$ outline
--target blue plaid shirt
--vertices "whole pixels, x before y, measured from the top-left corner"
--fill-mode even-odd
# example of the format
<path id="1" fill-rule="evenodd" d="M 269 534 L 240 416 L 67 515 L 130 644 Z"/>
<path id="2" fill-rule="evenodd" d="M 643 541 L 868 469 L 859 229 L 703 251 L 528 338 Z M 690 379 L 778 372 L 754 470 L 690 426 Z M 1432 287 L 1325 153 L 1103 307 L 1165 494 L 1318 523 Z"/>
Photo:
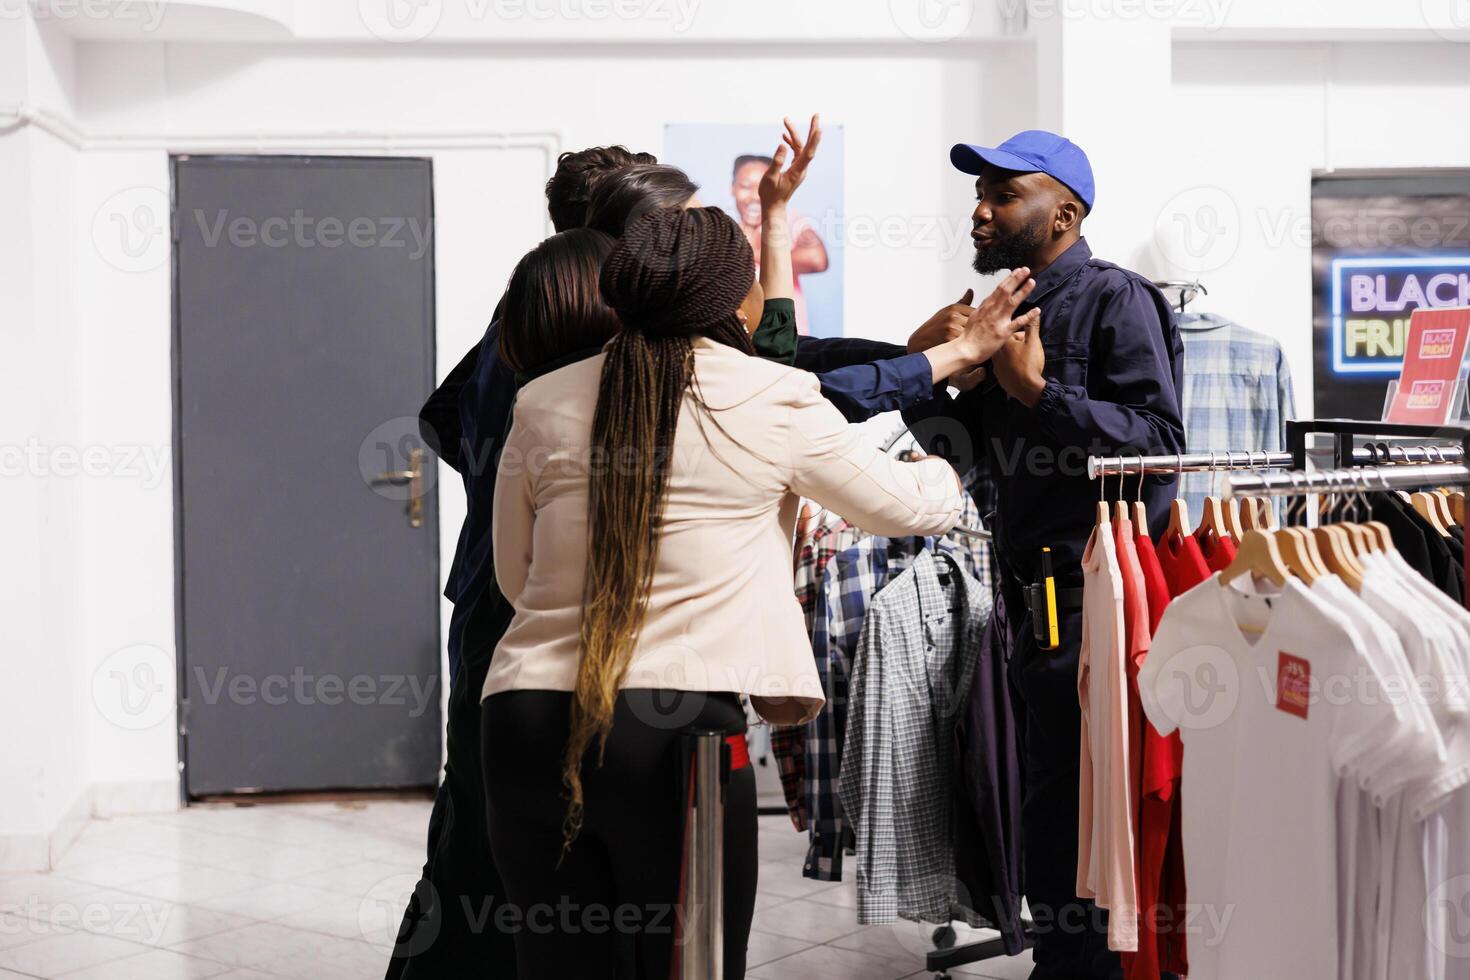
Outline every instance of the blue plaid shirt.
<path id="1" fill-rule="evenodd" d="M 827 701 L 819 716 L 809 724 L 806 741 L 806 789 L 808 824 L 811 843 L 802 874 L 811 879 L 841 881 L 842 849 L 848 835 L 837 792 L 843 736 L 845 732 L 850 669 L 871 599 L 891 580 L 907 569 L 919 554 L 930 549 L 954 555 L 969 574 L 983 582 L 990 572 L 979 564 L 982 555 L 988 563 L 986 550 L 957 549 L 949 538 L 921 537 L 871 537 L 841 553 L 827 564 L 817 593 L 812 636 L 815 664 Z"/>
<path id="2" fill-rule="evenodd" d="M 1288 363 L 1278 341 L 1215 314 L 1182 314 L 1178 320 L 1185 353 L 1185 366 L 1182 409 L 1188 451 L 1195 453 L 1215 450 L 1280 451 L 1284 449 L 1284 422 L 1295 415 L 1293 388 Z M 1192 520 L 1200 517 L 1205 496 L 1222 494 L 1229 474 L 1201 472 L 1184 475 L 1183 492 Z"/>

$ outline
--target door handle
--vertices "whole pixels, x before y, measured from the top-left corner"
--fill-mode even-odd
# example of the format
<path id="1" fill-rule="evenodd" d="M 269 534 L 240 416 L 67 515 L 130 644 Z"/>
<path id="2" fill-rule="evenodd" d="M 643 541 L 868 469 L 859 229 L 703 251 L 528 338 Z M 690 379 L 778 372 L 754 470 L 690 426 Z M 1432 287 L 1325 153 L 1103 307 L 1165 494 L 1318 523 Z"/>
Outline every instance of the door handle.
<path id="1" fill-rule="evenodd" d="M 424 452 L 422 448 L 415 448 L 409 451 L 409 465 L 407 469 L 382 472 L 372 480 L 373 485 L 381 485 L 385 484 L 398 486 L 409 485 L 409 495 L 406 509 L 411 527 L 418 528 L 423 525 L 423 460 Z"/>

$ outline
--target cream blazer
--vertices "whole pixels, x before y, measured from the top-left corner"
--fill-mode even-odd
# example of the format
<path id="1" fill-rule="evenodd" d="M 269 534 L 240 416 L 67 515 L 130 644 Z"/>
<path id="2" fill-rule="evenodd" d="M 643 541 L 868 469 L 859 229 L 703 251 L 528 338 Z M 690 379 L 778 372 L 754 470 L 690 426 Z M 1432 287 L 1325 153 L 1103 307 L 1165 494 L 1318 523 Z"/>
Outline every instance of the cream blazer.
<path id="1" fill-rule="evenodd" d="M 793 589 L 793 534 L 800 496 L 811 498 L 876 536 L 941 534 L 954 527 L 962 511 L 962 488 L 953 467 L 939 459 L 900 463 L 866 440 L 822 396 L 815 375 L 751 356 L 705 338 L 694 340 L 694 377 L 709 413 L 686 394 L 677 424 L 668 493 L 648 608 L 622 687 L 736 692 L 750 695 L 760 715 L 777 724 L 797 724 L 815 717 L 824 700 L 804 619 Z M 539 377 L 520 389 L 512 426 L 500 460 L 494 502 L 494 560 L 498 584 L 515 610 L 512 622 L 494 652 L 481 697 L 518 689 L 570 691 L 575 687 L 588 538 L 590 435 L 605 355 L 600 354 Z"/>

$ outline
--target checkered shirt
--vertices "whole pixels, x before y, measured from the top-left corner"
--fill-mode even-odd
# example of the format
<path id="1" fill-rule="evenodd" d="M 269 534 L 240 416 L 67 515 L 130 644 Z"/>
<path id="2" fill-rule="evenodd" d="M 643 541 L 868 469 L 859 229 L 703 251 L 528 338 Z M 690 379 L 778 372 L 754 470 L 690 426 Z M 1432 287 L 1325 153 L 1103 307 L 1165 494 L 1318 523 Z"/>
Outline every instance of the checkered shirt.
<path id="1" fill-rule="evenodd" d="M 837 515 L 828 510 L 808 538 L 798 544 L 794 577 L 796 596 L 805 616 L 808 635 L 812 632 L 817 594 L 823 573 L 833 557 L 855 544 L 867 535 Z M 796 830 L 803 831 L 809 829 L 805 795 L 806 754 L 806 726 L 771 726 L 771 749 L 776 762 L 789 815 Z"/>
<path id="2" fill-rule="evenodd" d="M 874 597 L 853 658 L 839 796 L 843 813 L 856 832 L 858 923 L 863 925 L 892 923 L 899 917 L 942 924 L 959 917 L 976 924 L 982 921 L 960 906 L 957 892 L 952 817 L 952 774 L 955 724 L 969 694 L 982 632 L 990 614 L 990 592 L 964 570 L 954 554 L 925 552 Z"/>
<path id="3" fill-rule="evenodd" d="M 1295 415 L 1292 381 L 1288 363 L 1278 341 L 1215 314 L 1184 314 L 1178 319 L 1185 352 L 1184 388 L 1180 399 L 1188 451 L 1194 453 L 1216 450 L 1277 451 L 1284 449 L 1284 422 Z M 1228 473 L 1185 473 L 1182 492 L 1192 518 L 1201 515 L 1205 496 L 1223 494 Z"/>
<path id="4" fill-rule="evenodd" d="M 949 541 L 915 537 L 889 538 L 871 537 L 838 555 L 826 567 L 816 599 L 812 637 L 815 665 L 827 700 L 820 713 L 808 726 L 806 738 L 806 800 L 811 844 L 802 874 L 811 879 L 841 881 L 842 851 L 847 831 L 838 799 L 837 786 L 847 708 L 849 668 L 862 630 L 870 599 L 891 579 L 906 570 L 920 554 L 932 547 L 952 552 L 953 546 Z"/>

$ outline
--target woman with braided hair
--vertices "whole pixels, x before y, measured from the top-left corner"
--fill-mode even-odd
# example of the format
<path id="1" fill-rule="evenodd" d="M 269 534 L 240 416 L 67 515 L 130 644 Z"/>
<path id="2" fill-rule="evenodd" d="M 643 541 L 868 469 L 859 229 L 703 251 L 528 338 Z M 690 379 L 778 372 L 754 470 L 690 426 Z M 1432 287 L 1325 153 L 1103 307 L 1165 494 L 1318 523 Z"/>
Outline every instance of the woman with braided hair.
<path id="1" fill-rule="evenodd" d="M 761 307 L 752 254 L 738 225 L 716 208 L 658 209 L 633 220 L 601 268 L 601 293 L 624 327 L 599 354 L 534 379 L 520 390 L 495 489 L 496 580 L 515 609 L 511 625 L 497 646 L 483 691 L 482 738 L 492 852 L 505 880 L 508 903 L 500 912 L 521 917 L 516 942 L 521 977 L 611 977 L 620 935 L 633 937 L 640 977 L 668 977 L 676 922 L 682 826 L 678 732 L 695 723 L 740 733 L 745 723 L 737 696 L 747 694 L 764 717 L 788 725 L 811 719 L 824 703 L 801 614 L 790 586 L 790 546 L 798 498 L 807 495 L 879 535 L 940 534 L 954 526 L 963 505 L 958 477 L 944 460 L 899 463 L 863 440 L 822 396 L 813 375 L 754 357 L 749 334 Z M 754 902 L 757 859 L 754 781 L 748 766 L 734 773 L 727 791 L 725 930 L 727 976 L 741 977 Z"/>

